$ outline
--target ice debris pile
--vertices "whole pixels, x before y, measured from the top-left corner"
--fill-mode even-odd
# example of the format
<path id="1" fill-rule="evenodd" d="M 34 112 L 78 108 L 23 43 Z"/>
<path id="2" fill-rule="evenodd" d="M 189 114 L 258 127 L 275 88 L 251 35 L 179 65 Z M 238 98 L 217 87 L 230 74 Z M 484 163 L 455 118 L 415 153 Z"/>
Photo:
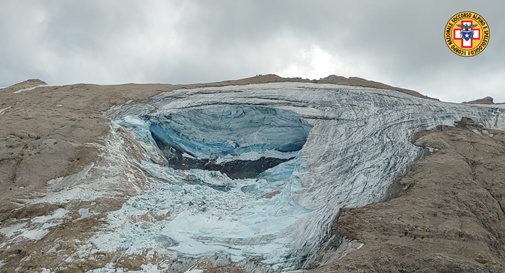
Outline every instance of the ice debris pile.
<path id="1" fill-rule="evenodd" d="M 130 104 L 109 111 L 108 116 L 116 126 L 124 127 L 142 148 L 145 158 L 141 160 L 132 158 L 130 163 L 140 168 L 149 177 L 150 187 L 143 193 L 128 200 L 120 210 L 109 213 L 109 231 L 101 232 L 92 238 L 93 244 L 102 251 L 122 251 L 139 254 L 146 250 L 169 254 L 176 258 L 200 258 L 219 254 L 244 265 L 256 264 L 276 270 L 286 270 L 306 267 L 314 263 L 314 254 L 328 235 L 331 223 L 342 207 L 361 206 L 382 200 L 388 187 L 396 176 L 425 151 L 409 142 L 414 132 L 439 125 L 450 125 L 464 117 L 469 117 L 488 127 L 505 129 L 503 110 L 492 108 L 446 103 L 409 96 L 398 92 L 356 87 L 291 83 L 270 84 L 181 90 L 159 95 L 144 103 Z M 131 221 L 143 215 L 151 215 L 151 221 Z"/>

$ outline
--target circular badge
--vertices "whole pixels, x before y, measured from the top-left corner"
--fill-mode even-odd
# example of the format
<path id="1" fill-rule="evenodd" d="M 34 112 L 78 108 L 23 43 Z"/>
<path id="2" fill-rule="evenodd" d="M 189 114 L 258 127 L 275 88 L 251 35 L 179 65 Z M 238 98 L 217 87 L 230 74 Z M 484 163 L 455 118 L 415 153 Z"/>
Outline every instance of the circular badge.
<path id="1" fill-rule="evenodd" d="M 485 19 L 475 12 L 466 11 L 458 13 L 451 18 L 446 25 L 444 34 L 446 43 L 450 50 L 456 54 L 465 57 L 471 57 L 477 55 L 483 51 L 489 43 L 490 33 L 489 27 Z"/>

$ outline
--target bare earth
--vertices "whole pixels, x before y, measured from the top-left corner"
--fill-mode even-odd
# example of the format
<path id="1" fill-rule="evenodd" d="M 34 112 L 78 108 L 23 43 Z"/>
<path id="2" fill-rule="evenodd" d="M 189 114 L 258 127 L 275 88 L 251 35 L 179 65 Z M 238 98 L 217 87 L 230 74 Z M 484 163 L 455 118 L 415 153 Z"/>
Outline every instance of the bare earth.
<path id="1" fill-rule="evenodd" d="M 349 238 L 364 243 L 362 248 L 347 255 L 340 261 L 315 269 L 314 272 L 505 272 L 505 135 L 501 132 L 484 130 L 466 121 L 458 128 L 441 127 L 437 130 L 419 133 L 414 140 L 416 144 L 437 150 L 414 164 L 409 173 L 399 179 L 390 189 L 392 200 L 360 208 L 343 210 L 332 228 Z M 282 78 L 275 75 L 260 75 L 252 78 L 208 84 L 179 85 L 157 84 L 132 84 L 104 86 L 87 84 L 33 87 L 46 84 L 38 80 L 31 80 L 0 90 L 0 229 L 14 220 L 50 214 L 59 207 L 53 204 L 26 205 L 18 200 L 30 195 L 47 186 L 49 180 L 77 173 L 90 164 L 97 161 L 99 151 L 93 143 L 101 143 L 109 132 L 109 122 L 102 114 L 112 107 L 134 101 L 142 101 L 160 93 L 182 88 L 189 88 L 289 81 L 354 85 L 395 90 L 419 97 L 426 97 L 416 92 L 362 79 L 334 76 L 312 81 L 299 78 Z M 54 227 L 42 240 L 33 243 L 22 242 L 6 250 L 0 250 L 1 272 L 41 272 L 34 269 L 43 267 L 56 269 L 62 264 L 61 255 L 75 252 L 78 242 L 88 239 L 101 224 L 106 212 L 120 208 L 124 199 L 96 200 L 94 207 L 98 214 L 81 220 L 78 215 L 72 215 L 73 220 Z M 95 261 L 75 263 L 55 272 L 83 272 L 113 262 L 126 269 L 139 270 L 141 265 L 150 262 L 172 262 L 169 257 L 125 257 L 109 253 L 95 253 Z M 209 262 L 198 266 L 206 272 L 241 272 L 239 268 L 213 265 Z M 69 204 L 68 211 L 74 211 L 84 204 Z M 48 246 L 58 249 L 58 255 L 52 253 Z M 0 234 L 0 245 L 4 239 Z"/>

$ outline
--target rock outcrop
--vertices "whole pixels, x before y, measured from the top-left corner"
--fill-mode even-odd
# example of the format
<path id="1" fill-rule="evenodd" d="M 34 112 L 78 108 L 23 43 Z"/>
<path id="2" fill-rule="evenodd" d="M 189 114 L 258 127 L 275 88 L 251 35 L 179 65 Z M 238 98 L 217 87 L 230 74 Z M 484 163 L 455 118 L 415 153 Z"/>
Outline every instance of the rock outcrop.
<path id="1" fill-rule="evenodd" d="M 394 87 L 389 85 L 374 81 L 372 81 L 357 77 L 351 77 L 347 78 L 341 76 L 331 75 L 321 79 L 316 82 L 319 83 L 325 83 L 345 85 L 354 86 L 358 86 L 376 88 L 380 89 L 393 90 L 397 91 L 417 97 L 433 99 L 433 98 L 428 97 L 417 92 L 412 90 L 402 88 Z"/>
<path id="2" fill-rule="evenodd" d="M 488 96 L 486 97 L 479 99 L 467 102 L 465 102 L 463 103 L 470 104 L 494 104 L 493 98 Z"/>

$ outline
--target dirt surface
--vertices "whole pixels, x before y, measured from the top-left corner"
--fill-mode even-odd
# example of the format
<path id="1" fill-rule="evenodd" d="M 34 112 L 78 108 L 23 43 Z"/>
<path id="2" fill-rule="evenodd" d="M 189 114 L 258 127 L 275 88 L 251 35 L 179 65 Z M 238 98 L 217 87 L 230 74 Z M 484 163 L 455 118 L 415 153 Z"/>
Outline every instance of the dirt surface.
<path id="1" fill-rule="evenodd" d="M 354 239 L 364 244 L 362 248 L 349 254 L 337 262 L 314 270 L 311 272 L 505 272 L 505 134 L 500 131 L 485 130 L 473 124 L 471 120 L 465 119 L 458 123 L 458 127 L 439 127 L 435 130 L 418 133 L 414 139 L 416 145 L 431 148 L 431 153 L 413 164 L 409 172 L 398 179 L 391 189 L 398 197 L 386 202 L 378 203 L 359 208 L 344 209 L 332 228 L 350 239 Z"/>

